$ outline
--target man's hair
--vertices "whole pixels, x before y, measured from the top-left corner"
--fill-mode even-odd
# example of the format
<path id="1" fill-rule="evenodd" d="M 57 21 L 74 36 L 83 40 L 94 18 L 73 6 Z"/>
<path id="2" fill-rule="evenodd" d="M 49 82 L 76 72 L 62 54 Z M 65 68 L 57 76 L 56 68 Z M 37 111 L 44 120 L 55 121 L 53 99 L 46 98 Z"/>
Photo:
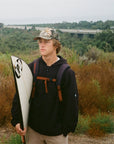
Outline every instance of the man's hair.
<path id="1" fill-rule="evenodd" d="M 54 39 L 52 39 L 53 41 L 53 46 L 56 47 L 56 54 L 58 54 L 61 49 L 61 44 L 58 40 Z"/>

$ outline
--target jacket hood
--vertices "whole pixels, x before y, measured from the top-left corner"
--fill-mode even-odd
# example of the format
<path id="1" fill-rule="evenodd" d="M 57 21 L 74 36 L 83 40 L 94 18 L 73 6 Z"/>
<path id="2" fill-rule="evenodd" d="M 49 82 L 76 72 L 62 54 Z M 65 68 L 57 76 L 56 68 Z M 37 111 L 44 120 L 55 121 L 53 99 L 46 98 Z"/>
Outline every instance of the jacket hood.
<path id="1" fill-rule="evenodd" d="M 58 60 L 58 61 L 51 65 L 52 66 L 57 66 L 68 62 L 62 57 L 58 55 L 57 57 L 61 58 Z M 40 59 L 43 64 L 44 62 L 46 66 L 47 65 L 42 58 L 41 56 L 40 58 Z"/>

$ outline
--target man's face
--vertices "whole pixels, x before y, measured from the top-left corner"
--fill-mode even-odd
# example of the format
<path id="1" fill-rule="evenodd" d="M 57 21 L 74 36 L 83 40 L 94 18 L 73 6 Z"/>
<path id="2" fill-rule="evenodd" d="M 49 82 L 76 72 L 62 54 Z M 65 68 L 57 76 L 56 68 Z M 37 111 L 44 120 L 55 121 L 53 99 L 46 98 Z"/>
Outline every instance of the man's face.
<path id="1" fill-rule="evenodd" d="M 56 49 L 53 45 L 53 40 L 48 40 L 40 38 L 38 41 L 40 52 L 41 55 L 44 56 L 53 55 L 51 54 L 56 53 Z"/>

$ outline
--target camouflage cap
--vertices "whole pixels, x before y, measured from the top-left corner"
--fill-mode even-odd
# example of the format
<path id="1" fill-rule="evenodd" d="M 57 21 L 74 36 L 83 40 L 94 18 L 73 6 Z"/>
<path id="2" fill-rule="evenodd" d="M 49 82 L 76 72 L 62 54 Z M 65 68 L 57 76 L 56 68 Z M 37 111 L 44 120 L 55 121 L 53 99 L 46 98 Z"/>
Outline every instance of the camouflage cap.
<path id="1" fill-rule="evenodd" d="M 59 40 L 58 35 L 58 34 L 55 29 L 49 28 L 45 28 L 47 29 L 42 30 L 39 35 L 40 36 L 35 37 L 34 40 L 37 40 L 41 38 L 49 40 L 50 39 L 54 39 Z"/>

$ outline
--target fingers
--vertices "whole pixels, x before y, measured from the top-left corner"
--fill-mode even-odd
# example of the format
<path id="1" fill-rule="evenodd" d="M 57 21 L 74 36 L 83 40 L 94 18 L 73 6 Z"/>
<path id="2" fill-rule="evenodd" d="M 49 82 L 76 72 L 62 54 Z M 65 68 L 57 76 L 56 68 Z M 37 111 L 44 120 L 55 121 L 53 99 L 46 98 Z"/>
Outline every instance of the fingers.
<path id="1" fill-rule="evenodd" d="M 26 133 L 26 128 L 24 128 L 24 130 L 21 129 L 20 124 L 19 122 L 15 127 L 16 131 L 19 135 L 24 136 Z"/>

